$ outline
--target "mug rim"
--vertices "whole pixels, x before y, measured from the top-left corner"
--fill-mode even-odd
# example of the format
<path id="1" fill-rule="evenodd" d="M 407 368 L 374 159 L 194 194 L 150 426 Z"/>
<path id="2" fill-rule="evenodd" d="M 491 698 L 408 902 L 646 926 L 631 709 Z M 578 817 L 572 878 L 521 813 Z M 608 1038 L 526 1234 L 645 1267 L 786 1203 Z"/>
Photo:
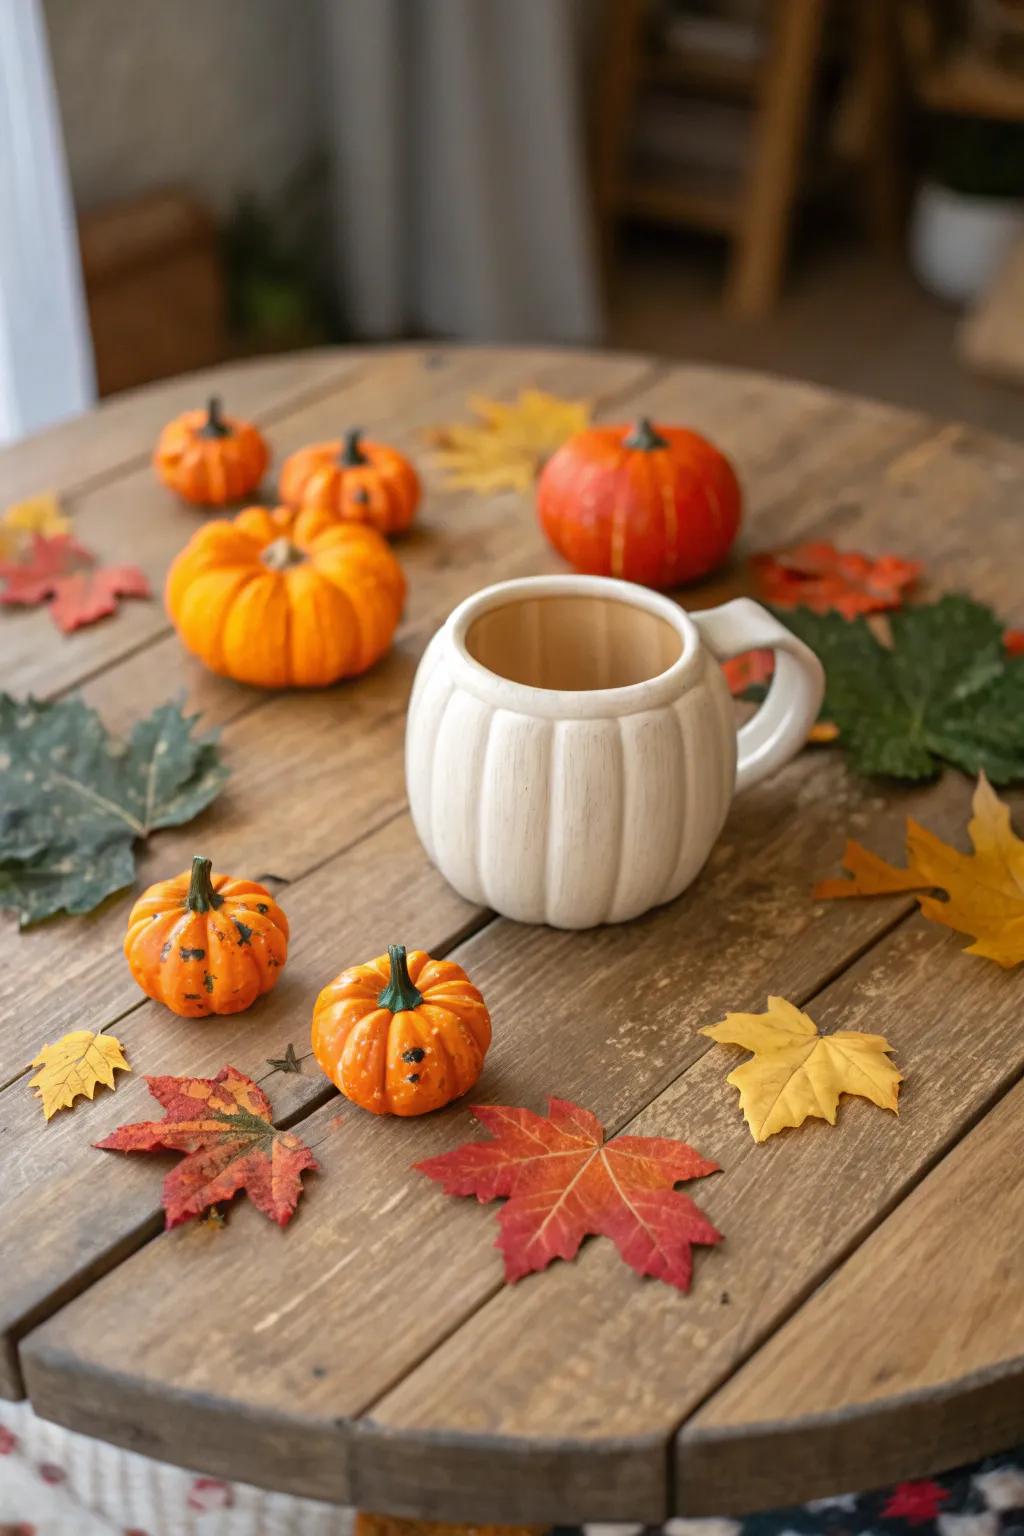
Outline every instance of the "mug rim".
<path id="1" fill-rule="evenodd" d="M 644 586 L 614 578 L 566 573 L 516 578 L 485 587 L 462 601 L 451 613 L 444 627 L 453 679 L 488 705 L 521 714 L 551 718 L 603 718 L 641 712 L 673 702 L 693 682 L 701 647 L 701 636 L 692 618 L 673 600 Z M 640 682 L 601 689 L 571 690 L 549 689 L 513 681 L 489 669 L 470 654 L 465 642 L 470 628 L 485 612 L 517 602 L 551 596 L 596 597 L 640 609 L 667 621 L 681 640 L 681 653 L 668 668 Z"/>

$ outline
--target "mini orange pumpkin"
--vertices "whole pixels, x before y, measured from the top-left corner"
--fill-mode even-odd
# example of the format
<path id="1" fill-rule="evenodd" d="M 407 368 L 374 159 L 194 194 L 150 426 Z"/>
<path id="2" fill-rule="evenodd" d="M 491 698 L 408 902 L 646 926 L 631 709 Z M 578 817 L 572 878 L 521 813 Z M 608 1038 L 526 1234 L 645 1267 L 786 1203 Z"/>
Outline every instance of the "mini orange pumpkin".
<path id="1" fill-rule="evenodd" d="M 407 458 L 391 446 L 363 439 L 359 430 L 351 430 L 342 442 L 338 440 L 310 445 L 292 454 L 283 464 L 279 488 L 282 501 L 294 507 L 315 508 L 339 520 L 369 524 L 385 535 L 401 532 L 412 523 L 420 497 L 420 483 L 415 470 Z"/>
<path id="2" fill-rule="evenodd" d="M 481 994 L 455 962 L 435 961 L 423 951 L 406 952 L 405 946 L 389 946 L 388 954 L 341 973 L 321 991 L 313 1011 L 312 1049 L 322 1070 L 349 1100 L 374 1113 L 411 1117 L 437 1109 L 467 1092 L 479 1077 L 491 1037 L 490 1018 Z"/>
<path id="3" fill-rule="evenodd" d="M 389 648 L 405 601 L 405 578 L 388 544 L 371 528 L 339 523 L 321 532 L 311 531 L 307 514 L 281 509 L 248 508 L 229 521 L 217 520 L 199 528 L 169 569 L 165 593 L 166 609 L 184 645 L 213 671 L 242 682 L 270 688 L 325 686 L 370 668 Z"/>
<path id="4" fill-rule="evenodd" d="M 688 429 L 654 426 L 646 417 L 631 429 L 623 426 L 590 428 L 571 437 L 548 461 L 538 481 L 537 505 L 541 526 L 552 544 L 578 571 L 613 576 L 657 588 L 668 588 L 698 579 L 722 564 L 733 542 L 741 519 L 741 490 L 729 461 L 711 442 Z"/>
<path id="5" fill-rule="evenodd" d="M 289 927 L 286 917 L 263 884 L 212 873 L 210 859 L 194 857 L 191 870 L 149 887 L 131 908 L 124 949 L 132 974 L 144 992 L 179 1015 L 193 1017 L 241 1012 L 274 987 L 287 958 Z"/>
<path id="6" fill-rule="evenodd" d="M 198 410 L 187 412 L 167 425 L 161 433 L 154 455 L 154 466 L 161 481 L 189 502 L 208 505 L 222 505 L 237 501 L 250 493 L 259 485 L 269 463 L 269 449 L 263 436 L 253 424 L 237 418 L 222 416 L 219 398 L 211 397 L 206 411 Z"/>

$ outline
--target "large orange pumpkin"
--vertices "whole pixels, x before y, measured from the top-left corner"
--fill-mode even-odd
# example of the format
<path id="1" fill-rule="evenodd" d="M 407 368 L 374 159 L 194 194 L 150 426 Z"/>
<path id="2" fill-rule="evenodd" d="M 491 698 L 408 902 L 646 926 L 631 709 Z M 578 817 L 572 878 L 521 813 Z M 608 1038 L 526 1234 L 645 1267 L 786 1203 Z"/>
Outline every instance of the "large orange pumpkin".
<path id="1" fill-rule="evenodd" d="M 304 516 L 284 509 L 249 508 L 230 521 L 220 520 L 202 526 L 171 565 L 165 590 L 166 609 L 185 646 L 215 672 L 261 687 L 323 686 L 367 670 L 389 649 L 405 600 L 405 578 L 388 544 L 370 528 L 342 523 L 317 533 Z"/>
<path id="2" fill-rule="evenodd" d="M 309 445 L 292 454 L 283 464 L 279 488 L 281 501 L 296 508 L 315 508 L 340 520 L 368 524 L 387 536 L 405 530 L 413 520 L 420 497 L 420 483 L 415 470 L 407 457 L 388 445 L 363 439 L 359 430 L 351 430 L 344 439 Z"/>
<path id="3" fill-rule="evenodd" d="M 387 954 L 343 972 L 322 990 L 314 1007 L 311 1047 L 322 1070 L 347 1098 L 373 1113 L 411 1117 L 437 1109 L 466 1093 L 478 1079 L 491 1038 L 490 1016 L 480 993 L 455 962 L 436 961 L 423 951 L 406 952 L 405 946 L 391 946 Z"/>
<path id="4" fill-rule="evenodd" d="M 550 542 L 577 570 L 590 574 L 608 575 L 663 589 L 701 578 L 723 562 L 736 536 L 741 517 L 742 493 L 730 463 L 714 445 L 695 432 L 680 428 L 657 427 L 644 418 L 634 427 L 597 427 L 575 434 L 549 459 L 538 482 L 537 505 L 541 525 Z"/>
<path id="5" fill-rule="evenodd" d="M 249 494 L 259 485 L 269 462 L 269 449 L 260 431 L 250 422 L 222 415 L 219 398 L 211 397 L 207 409 L 187 412 L 167 425 L 161 433 L 154 455 L 154 466 L 162 482 L 190 502 L 209 505 L 222 505 L 237 501 Z"/>
<path id="6" fill-rule="evenodd" d="M 274 987 L 287 958 L 289 926 L 285 915 L 262 884 L 211 872 L 211 860 L 196 856 L 190 871 L 150 886 L 132 907 L 123 948 L 133 975 L 143 991 L 179 1015 L 195 1017 L 240 1012 Z"/>

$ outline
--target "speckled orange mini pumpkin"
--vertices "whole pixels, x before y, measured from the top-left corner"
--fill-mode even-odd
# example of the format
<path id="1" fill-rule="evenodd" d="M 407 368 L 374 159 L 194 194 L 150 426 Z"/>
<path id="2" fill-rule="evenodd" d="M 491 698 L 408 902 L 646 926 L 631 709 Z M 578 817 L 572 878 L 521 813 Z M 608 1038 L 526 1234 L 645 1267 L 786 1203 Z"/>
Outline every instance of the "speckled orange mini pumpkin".
<path id="1" fill-rule="evenodd" d="M 392 945 L 386 955 L 344 971 L 320 992 L 313 1013 L 312 1050 L 322 1070 L 349 1100 L 374 1113 L 410 1117 L 436 1110 L 467 1092 L 479 1077 L 491 1037 L 490 1016 L 479 991 L 455 962 L 433 960 L 425 952 Z"/>
<path id="2" fill-rule="evenodd" d="M 386 541 L 370 528 L 341 523 L 318 532 L 317 514 L 250 507 L 229 521 L 219 520 L 201 527 L 171 565 L 165 591 L 166 609 L 184 645 L 213 671 L 242 682 L 269 688 L 323 686 L 367 670 L 389 649 L 404 603 L 406 579 Z"/>
<path id="3" fill-rule="evenodd" d="M 167 425 L 161 433 L 154 455 L 154 466 L 161 481 L 185 499 L 196 504 L 221 506 L 248 496 L 259 484 L 269 463 L 269 450 L 265 439 L 254 425 L 241 419 L 222 415 L 219 400 L 213 396 L 206 409 L 187 412 Z"/>
<path id="4" fill-rule="evenodd" d="M 358 430 L 352 430 L 344 439 L 312 444 L 293 453 L 283 464 L 279 488 L 282 501 L 295 508 L 312 508 L 337 520 L 368 524 L 387 536 L 402 531 L 412 523 L 420 497 L 420 483 L 414 467 L 404 455 L 386 444 L 364 440 Z"/>
<path id="5" fill-rule="evenodd" d="M 134 978 L 147 994 L 180 1015 L 194 1017 L 241 1012 L 274 987 L 287 958 L 289 926 L 285 915 L 262 884 L 211 872 L 211 860 L 196 856 L 191 871 L 149 887 L 132 908 L 123 948 Z"/>

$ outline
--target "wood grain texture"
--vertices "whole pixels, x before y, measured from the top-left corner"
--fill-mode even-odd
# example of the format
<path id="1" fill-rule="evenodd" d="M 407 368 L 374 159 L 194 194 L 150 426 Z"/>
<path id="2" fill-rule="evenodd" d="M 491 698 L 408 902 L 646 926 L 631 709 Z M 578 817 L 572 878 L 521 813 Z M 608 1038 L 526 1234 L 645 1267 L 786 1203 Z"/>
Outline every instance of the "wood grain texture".
<path id="1" fill-rule="evenodd" d="M 860 1468 L 870 1464 L 877 1485 L 897 1480 L 911 1464 L 922 1477 L 985 1454 L 994 1445 L 1016 1445 L 1024 1436 L 1024 1185 L 1020 1177 L 1021 1126 L 1024 1121 L 1024 1085 L 1018 1084 L 936 1168 L 833 1276 L 688 1423 L 677 1445 L 678 1503 L 691 1514 L 728 1507 L 738 1514 L 859 1485 Z M 976 1051 L 983 1051 L 989 1023 L 981 998 L 966 1024 L 977 1033 Z M 829 1369 L 819 1368 L 826 1339 Z"/>
<path id="2" fill-rule="evenodd" d="M 89 485 L 110 479 L 148 463 L 160 429 L 171 417 L 203 404 L 213 392 L 221 395 L 229 412 L 265 421 L 323 389 L 330 390 L 358 371 L 370 353 L 329 349 L 279 357 L 233 362 L 109 398 L 87 413 L 5 448 L 0 456 L 0 507 L 47 489 L 67 498 L 83 492 Z"/>
<path id="3" fill-rule="evenodd" d="M 404 813 L 400 753 L 405 693 L 424 639 L 457 599 L 490 579 L 554 568 L 523 497 L 452 495 L 428 472 L 422 526 L 397 548 L 412 577 L 409 614 L 394 656 L 358 685 L 313 696 L 260 697 L 182 670 L 176 643 L 159 628 L 67 663 L 52 633 L 36 661 L 45 687 L 89 676 L 88 693 L 124 722 L 134 702 L 181 684 L 222 723 L 235 776 L 228 796 L 185 833 L 162 836 L 142 872 L 180 866 L 207 831 L 218 863 L 277 877 L 296 940 L 282 985 L 247 1015 L 214 1021 L 175 1020 L 125 987 L 117 952 L 124 912 L 48 926 L 45 939 L 3 932 L 4 965 L 20 978 L 0 1041 L 15 1064 L 65 1017 L 117 1029 L 136 1071 L 213 1071 L 227 1059 L 252 1072 L 292 1040 L 301 1048 L 315 991 L 333 971 L 398 939 L 454 949 L 491 1004 L 496 1038 L 478 1091 L 485 1100 L 541 1106 L 549 1091 L 580 1099 L 615 1129 L 683 1136 L 727 1167 L 700 1195 L 728 1241 L 700 1258 L 692 1296 L 635 1280 L 604 1242 L 588 1242 L 578 1262 L 505 1289 L 494 1248 L 494 1212 L 443 1197 L 408 1166 L 465 1138 L 464 1105 L 408 1125 L 379 1120 L 342 1105 L 312 1073 L 269 1080 L 276 1113 L 299 1122 L 323 1163 L 286 1235 L 240 1204 L 222 1233 L 194 1227 L 157 1238 L 159 1162 L 90 1152 L 87 1145 L 119 1122 L 149 1114 L 138 1077 L 44 1126 L 22 1077 L 0 1095 L 0 1248 L 20 1256 L 0 1313 L 5 1345 L 0 1391 L 19 1391 L 18 1356 L 37 1407 L 62 1421 L 212 1472 L 418 1515 L 501 1519 L 658 1518 L 678 1507 L 670 1452 L 676 1431 L 886 1219 L 1006 1089 L 1023 1064 L 1013 977 L 960 953 L 961 941 L 912 917 L 908 898 L 829 905 L 809 899 L 813 879 L 834 871 L 847 834 L 898 856 L 906 812 L 960 841 L 971 787 L 957 775 L 915 792 L 886 791 L 848 776 L 839 753 L 806 753 L 781 776 L 738 800 L 702 879 L 676 903 L 634 924 L 584 935 L 516 927 L 458 901 L 427 864 Z M 648 413 L 692 422 L 736 457 L 749 497 L 745 550 L 816 536 L 926 559 L 937 585 L 966 586 L 1016 618 L 1024 452 L 976 434 L 804 386 L 705 368 L 659 369 L 640 359 L 589 359 L 581 353 L 389 353 L 347 384 L 281 418 L 274 446 L 338 433 L 338 411 L 360 406 L 361 424 L 406 446 L 468 391 L 508 395 L 525 383 L 602 397 L 606 420 Z M 900 1122 L 859 1101 L 844 1103 L 836 1129 L 816 1125 L 755 1147 L 724 1080 L 733 1055 L 694 1033 L 732 1007 L 761 1008 L 768 989 L 807 1000 L 822 1026 L 884 1030 L 909 1078 Z M 111 509 L 85 512 L 113 533 L 135 503 L 131 471 L 110 481 Z M 176 548 L 156 507 L 142 536 L 157 567 Z M 701 607 L 744 587 L 737 566 L 685 602 Z M 972 1020 L 987 1018 L 983 1050 Z"/>
<path id="4" fill-rule="evenodd" d="M 233 777 L 215 807 L 182 830 L 157 834 L 140 854 L 138 887 L 185 867 L 199 842 L 206 840 L 219 867 L 259 878 L 267 872 L 292 880 L 396 812 L 405 800 L 401 749 L 405 702 L 424 641 L 455 603 L 486 582 L 501 562 L 525 569 L 543 568 L 550 555 L 518 496 L 489 501 L 450 493 L 428 501 L 423 525 L 396 546 L 410 582 L 410 597 L 394 651 L 372 673 L 334 689 L 275 696 L 213 676 L 184 652 L 173 633 L 141 647 L 85 685 L 83 695 L 115 730 L 125 730 L 159 698 L 182 695 L 185 707 L 201 713 L 204 724 L 224 724 L 222 747 Z M 37 1048 L 40 1016 L 56 1036 L 84 1013 L 103 1024 L 133 1005 L 138 995 L 125 967 L 115 961 L 133 895 L 129 890 L 84 919 L 51 923 L 9 938 L 0 978 L 0 1009 L 12 1009 L 11 1024 L 0 1036 L 0 1087 L 24 1069 Z M 521 361 L 553 388 L 596 388 L 602 379 L 613 393 L 653 371 L 646 362 L 621 357 L 592 372 L 581 361 L 526 353 Z M 386 354 L 384 394 L 408 374 L 419 389 L 443 370 L 426 366 L 434 354 Z M 298 442 L 330 430 L 327 414 L 290 425 Z M 66 652 L 47 621 L 35 665 Z M 482 388 L 510 387 L 481 354 L 475 366 Z M 435 389 L 432 402 L 460 410 L 466 369 L 449 396 Z M 317 406 L 337 419 L 334 398 Z M 166 494 L 155 484 L 149 493 L 161 500 Z M 315 818 L 308 813 L 311 797 L 319 807 Z"/>
<path id="5" fill-rule="evenodd" d="M 717 1322 L 720 1277 L 699 1281 L 691 1298 L 637 1282 L 601 1244 L 590 1245 L 579 1265 L 601 1264 L 588 1281 L 567 1267 L 503 1293 L 492 1222 L 471 1202 L 448 1201 L 406 1174 L 411 1163 L 455 1145 L 470 1130 L 463 1106 L 451 1110 L 405 1126 L 345 1109 L 345 1136 L 324 1176 L 332 1191 L 321 1216 L 292 1224 L 286 1269 L 254 1261 L 255 1230 L 242 1212 L 222 1249 L 215 1295 L 203 1267 L 167 1286 L 167 1239 L 148 1247 L 27 1341 L 29 1392 L 72 1423 L 101 1414 L 95 1377 L 107 1380 L 115 1418 L 143 1424 L 162 1456 L 191 1464 L 206 1444 L 231 1446 L 235 1410 L 291 1401 L 304 1419 L 354 1417 L 468 1316 L 470 1320 L 371 1417 L 399 1446 L 410 1485 L 400 1483 L 390 1456 L 364 1467 L 358 1494 L 345 1481 L 339 1452 L 301 1472 L 326 1496 L 380 1505 L 387 1481 L 389 1506 L 440 1514 L 453 1463 L 437 1460 L 437 1505 L 425 1504 L 437 1442 L 420 1415 L 435 1416 L 475 1445 L 484 1482 L 472 1488 L 460 1447 L 458 1499 L 471 1518 L 486 1512 L 473 1500 L 496 1490 L 484 1448 L 508 1467 L 500 1496 L 541 1497 L 544 1486 L 514 1475 L 540 1441 L 586 1424 L 571 1452 L 552 1457 L 552 1487 L 590 1516 L 650 1517 L 664 1492 L 665 1446 L 675 1422 L 681 1356 L 671 1342 L 697 1305 Z M 813 905 L 806 896 L 826 843 L 836 795 L 848 784 L 836 758 L 808 759 L 740 801 L 709 873 L 683 900 L 632 926 L 567 935 L 497 922 L 455 952 L 492 1007 L 496 1037 L 474 1099 L 541 1106 L 548 1091 L 579 1099 L 616 1128 L 709 1050 L 695 1029 L 730 1008 L 763 1006 L 766 975 L 791 997 L 805 998 L 907 906 L 900 902 Z M 640 1131 L 683 1136 L 730 1167 L 767 1149 L 753 1148 L 724 1078 L 732 1062 L 704 1060 L 682 1111 L 673 1102 Z M 629 1440 L 616 1476 L 627 1503 L 591 1506 L 590 1433 L 601 1442 Z M 261 1438 L 236 1449 L 248 1476 L 284 1486 Z M 729 1330 L 744 1329 L 764 1275 L 739 1283 Z M 44 1388 L 32 1379 L 32 1359 L 66 1354 L 72 1340 L 75 1359 Z M 200 1354 L 182 1354 L 176 1339 L 198 1310 L 210 1345 Z M 261 1369 L 254 1381 L 243 1341 L 273 1312 L 276 1323 L 258 1334 Z M 712 1336 L 703 1315 L 696 1334 L 679 1335 L 690 1375 L 695 1341 L 704 1355 Z M 908 995 L 920 988 L 932 951 L 912 965 L 901 955 Z M 345 1337 L 346 1348 L 322 1375 L 324 1335 Z M 642 1365 L 627 1384 L 610 1364 L 638 1353 Z M 111 1336 L 112 1317 L 131 1306 L 131 1335 Z M 866 1177 L 878 1154 L 869 1120 L 862 1149 Z M 756 1189 L 756 1209 L 777 1226 L 777 1206 Z M 156 1381 L 173 1388 L 178 1408 L 161 1408 Z M 615 1338 L 613 1318 L 629 1308 L 629 1336 Z M 1000 973 L 989 984 L 1003 987 L 1012 1018 L 1012 979 Z M 810 768 L 821 778 L 813 799 L 799 776 Z M 394 1325 L 395 1295 L 417 1298 Z M 316 1278 L 344 1258 L 344 1268 L 321 1288 Z M 555 1518 L 531 1504 L 518 1518 Z M 701 1194 L 717 1222 L 716 1189 Z M 847 1143 L 839 1135 L 832 1146 L 841 1163 Z M 962 820 L 967 797 L 961 784 L 956 814 Z M 995 970 L 967 960 L 969 975 Z M 629 1432 L 643 1419 L 644 1445 Z M 775 1234 L 785 1249 L 791 1222 Z M 735 1222 L 720 1222 L 732 1243 Z M 808 1216 L 819 1209 L 808 1190 Z"/>
<path id="6" fill-rule="evenodd" d="M 563 353 L 525 351 L 521 354 L 400 349 L 381 353 L 372 364 L 343 375 L 338 387 L 273 415 L 272 458 L 264 487 L 272 501 L 282 458 L 309 441 L 334 436 L 353 422 L 422 458 L 422 430 L 451 413 L 464 414 L 466 393 L 505 393 L 524 377 L 561 393 L 588 385 L 595 395 L 625 389 L 653 371 L 650 362 L 626 355 L 599 360 L 591 368 Z M 106 562 L 124 558 L 126 547 L 150 580 L 156 599 L 125 605 L 115 620 L 90 626 L 62 645 L 53 644 L 52 623 L 44 611 L 25 612 L 5 621 L 5 680 L 7 689 L 51 694 L 69 687 L 170 631 L 160 596 L 168 565 L 207 513 L 183 502 L 156 481 L 147 458 L 144 464 L 67 500 L 77 537 Z M 428 537 L 432 522 L 429 498 L 416 537 Z"/>
<path id="7" fill-rule="evenodd" d="M 132 1006 L 115 1024 L 134 1074 L 120 1080 L 116 1094 L 105 1092 L 46 1123 L 23 1077 L 0 1096 L 0 1251 L 19 1253 L 16 1269 L 7 1272 L 0 1296 L 0 1329 L 6 1348 L 6 1372 L 0 1362 L 0 1395 L 20 1395 L 13 1341 L 37 1318 L 158 1229 L 160 1162 L 95 1153 L 91 1146 L 119 1124 L 153 1117 L 143 1074 L 211 1075 L 227 1062 L 264 1081 L 279 1119 L 300 1113 L 331 1090 L 308 1058 L 301 1075 L 270 1073 L 266 1058 L 282 1056 L 290 1040 L 300 1055 L 308 1055 L 311 1005 L 321 986 L 347 964 L 377 955 L 389 936 L 440 952 L 481 916 L 452 893 L 422 855 L 406 817 L 400 816 L 316 870 L 316 875 L 275 891 L 294 929 L 287 966 L 276 989 L 243 1014 L 197 1020 L 183 1019 L 134 992 Z M 119 953 L 113 965 L 126 971 Z"/>
<path id="8" fill-rule="evenodd" d="M 814 1000 L 809 1010 L 824 1031 L 840 1027 L 885 1032 L 907 1077 L 899 1120 L 862 1101 L 844 1101 L 836 1129 L 819 1122 L 759 1146 L 751 1140 L 724 1076 L 742 1055 L 719 1047 L 707 1052 L 629 1124 L 630 1133 L 679 1136 L 720 1161 L 726 1173 L 701 1188 L 698 1199 L 726 1238 L 720 1249 L 699 1255 L 693 1293 L 685 1298 L 663 1286 L 638 1286 L 607 1244 L 589 1243 L 574 1267 L 556 1265 L 543 1281 L 502 1288 L 364 1417 L 351 1459 L 354 1501 L 372 1505 L 388 1485 L 391 1507 L 423 1506 L 425 1480 L 432 1510 L 448 1506 L 448 1494 L 429 1469 L 450 1436 L 464 1435 L 491 1452 L 488 1477 L 459 1487 L 460 1506 L 480 1517 L 499 1487 L 503 1506 L 522 1518 L 545 1518 L 570 1505 L 589 1518 L 655 1518 L 652 1504 L 635 1505 L 636 1484 L 659 1489 L 666 1440 L 673 1429 L 842 1259 L 1021 1070 L 1024 1059 L 1014 978 L 961 956 L 957 943 L 916 917 L 883 941 Z M 636 1438 L 626 1499 L 597 1504 L 588 1488 L 588 1467 L 627 1432 Z M 555 1501 L 514 1473 L 527 1445 L 552 1441 L 562 1445 Z M 873 1464 L 852 1435 L 846 1447 L 852 1487 L 871 1485 Z M 584 1101 L 617 1126 L 599 1087 Z M 905 1459 L 893 1476 L 914 1474 L 913 1446 L 904 1444 Z M 689 997 L 678 1008 L 680 1032 L 690 1025 Z M 675 1494 L 667 1512 L 686 1513 L 687 1505 Z M 561 1075 L 557 1089 L 571 1096 L 576 1086 Z M 979 1012 L 987 1019 L 984 1040 L 974 1024 Z M 727 1492 L 713 1512 L 731 1509 Z"/>

